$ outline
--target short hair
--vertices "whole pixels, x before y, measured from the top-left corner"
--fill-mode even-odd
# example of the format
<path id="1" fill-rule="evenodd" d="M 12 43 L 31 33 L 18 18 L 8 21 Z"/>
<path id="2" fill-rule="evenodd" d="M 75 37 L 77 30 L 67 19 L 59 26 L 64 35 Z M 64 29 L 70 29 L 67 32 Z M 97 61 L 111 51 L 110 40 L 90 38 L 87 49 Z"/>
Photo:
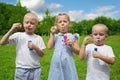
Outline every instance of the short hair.
<path id="1" fill-rule="evenodd" d="M 93 28 L 96 26 L 100 26 L 104 27 L 105 32 L 108 33 L 108 28 L 105 24 L 100 23 L 93 25 L 92 30 L 93 33 Z"/>
<path id="2" fill-rule="evenodd" d="M 24 18 L 28 15 L 32 15 L 33 16 L 33 20 L 34 18 L 38 24 L 39 20 L 38 17 L 35 13 L 31 12 L 29 12 L 25 14 Z"/>

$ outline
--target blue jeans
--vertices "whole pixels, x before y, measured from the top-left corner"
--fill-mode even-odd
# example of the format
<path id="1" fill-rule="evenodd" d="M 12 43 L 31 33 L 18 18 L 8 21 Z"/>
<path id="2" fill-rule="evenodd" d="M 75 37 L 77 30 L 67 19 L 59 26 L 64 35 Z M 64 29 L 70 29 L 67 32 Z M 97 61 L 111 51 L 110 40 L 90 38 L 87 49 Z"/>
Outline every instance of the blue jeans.
<path id="1" fill-rule="evenodd" d="M 16 68 L 15 76 L 14 80 L 41 80 L 40 76 L 41 78 L 41 71 L 42 73 L 41 68 L 35 68 L 31 69 L 27 68 Z"/>

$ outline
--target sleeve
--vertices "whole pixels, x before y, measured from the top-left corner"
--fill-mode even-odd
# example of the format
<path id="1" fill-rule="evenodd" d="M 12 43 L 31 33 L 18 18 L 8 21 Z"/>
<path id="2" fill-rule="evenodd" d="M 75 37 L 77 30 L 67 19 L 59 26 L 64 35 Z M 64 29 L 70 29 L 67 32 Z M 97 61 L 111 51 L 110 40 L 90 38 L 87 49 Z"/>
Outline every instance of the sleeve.
<path id="1" fill-rule="evenodd" d="M 85 48 L 85 52 L 87 56 L 87 57 L 91 55 L 91 45 L 89 43 Z"/>
<path id="2" fill-rule="evenodd" d="M 73 35 L 76 41 L 77 39 L 79 43 L 80 40 L 80 37 L 78 33 L 77 33 L 73 34 Z"/>
<path id="3" fill-rule="evenodd" d="M 76 38 L 74 39 L 78 39 L 78 41 L 80 37 L 78 33 L 76 33 L 72 35 Z"/>
<path id="4" fill-rule="evenodd" d="M 46 47 L 44 42 L 42 38 L 42 37 L 39 36 L 38 43 L 39 48 L 41 49 L 45 49 Z"/>
<path id="5" fill-rule="evenodd" d="M 16 44 L 18 41 L 19 33 L 15 33 L 11 35 L 8 40 L 9 44 Z"/>
<path id="6" fill-rule="evenodd" d="M 55 45 L 55 44 L 58 38 L 58 34 L 55 34 L 54 37 L 54 47 Z"/>
<path id="7" fill-rule="evenodd" d="M 111 57 L 115 57 L 112 47 L 109 46 L 107 52 L 108 50 L 108 56 Z"/>

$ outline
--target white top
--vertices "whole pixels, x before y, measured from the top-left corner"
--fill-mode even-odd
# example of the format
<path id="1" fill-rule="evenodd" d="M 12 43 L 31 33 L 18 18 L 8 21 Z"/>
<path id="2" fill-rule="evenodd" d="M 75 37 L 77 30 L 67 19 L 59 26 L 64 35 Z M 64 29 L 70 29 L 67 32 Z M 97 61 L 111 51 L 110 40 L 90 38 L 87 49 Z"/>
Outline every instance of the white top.
<path id="1" fill-rule="evenodd" d="M 99 46 L 97 46 L 93 44 L 88 44 L 86 47 L 86 52 L 88 61 L 87 59 L 87 73 L 86 80 L 110 80 L 110 68 L 109 64 L 108 64 L 101 60 L 97 58 L 94 58 L 92 54 L 92 51 L 95 49 L 93 48 L 97 48 L 97 52 L 98 51 L 102 54 L 106 56 L 113 57 L 115 57 L 113 51 L 111 47 L 107 45 Z"/>
<path id="2" fill-rule="evenodd" d="M 16 44 L 16 67 L 25 68 L 35 68 L 40 67 L 39 59 L 39 55 L 37 54 L 35 50 L 29 50 L 28 45 L 28 41 L 30 40 L 35 44 L 41 49 L 45 49 L 46 48 L 43 40 L 42 37 L 39 36 L 35 34 L 31 35 L 27 35 L 26 33 L 18 32 L 16 33 L 15 33 L 9 37 L 9 44 L 14 44 L 12 43 Z"/>

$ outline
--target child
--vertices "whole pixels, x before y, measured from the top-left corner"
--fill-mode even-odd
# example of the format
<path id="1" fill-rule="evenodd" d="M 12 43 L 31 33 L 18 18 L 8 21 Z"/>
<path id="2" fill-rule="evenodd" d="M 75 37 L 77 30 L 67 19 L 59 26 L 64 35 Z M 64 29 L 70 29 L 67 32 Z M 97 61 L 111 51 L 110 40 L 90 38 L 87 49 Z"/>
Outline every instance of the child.
<path id="1" fill-rule="evenodd" d="M 108 29 L 106 25 L 102 24 L 98 24 L 94 25 L 92 29 L 92 33 L 91 36 L 87 36 L 84 40 L 82 45 L 81 48 L 79 55 L 80 59 L 82 59 L 87 58 L 88 62 L 87 60 L 87 71 L 86 80 L 110 80 L 110 69 L 109 64 L 114 64 L 115 62 L 115 58 L 112 48 L 109 46 L 104 44 L 104 42 L 108 35 L 107 36 Z M 89 44 L 88 45 L 89 40 L 90 42 L 92 39 L 93 43 Z"/>
<path id="2" fill-rule="evenodd" d="M 12 34 L 15 30 L 20 29 L 22 24 L 20 23 L 14 23 L 12 27 L 3 37 L 0 42 L 0 44 L 4 45 L 9 43 L 10 44 L 14 44 L 12 43 L 16 44 L 16 65 L 15 80 L 40 80 L 41 70 L 39 62 L 39 55 L 41 58 L 44 54 L 43 49 L 45 49 L 45 45 L 41 36 L 35 34 L 34 32 L 38 25 L 38 18 L 35 14 L 30 12 L 30 13 L 25 14 L 23 22 L 23 27 L 24 25 L 25 32 L 17 32 L 13 34 Z"/>
<path id="3" fill-rule="evenodd" d="M 63 14 L 59 14 L 56 18 L 56 25 L 51 28 L 51 31 L 50 36 L 47 46 L 50 50 L 54 45 L 54 49 L 55 48 L 51 63 L 50 70 L 48 78 L 48 80 L 78 80 L 78 78 L 74 62 L 73 57 L 72 51 L 73 51 L 77 54 L 79 54 L 79 52 L 80 48 L 78 43 L 78 39 L 70 33 L 68 33 L 68 31 L 70 24 L 70 19 L 68 15 L 64 13 Z M 58 28 L 59 32 L 58 34 L 55 34 L 55 33 Z"/>

